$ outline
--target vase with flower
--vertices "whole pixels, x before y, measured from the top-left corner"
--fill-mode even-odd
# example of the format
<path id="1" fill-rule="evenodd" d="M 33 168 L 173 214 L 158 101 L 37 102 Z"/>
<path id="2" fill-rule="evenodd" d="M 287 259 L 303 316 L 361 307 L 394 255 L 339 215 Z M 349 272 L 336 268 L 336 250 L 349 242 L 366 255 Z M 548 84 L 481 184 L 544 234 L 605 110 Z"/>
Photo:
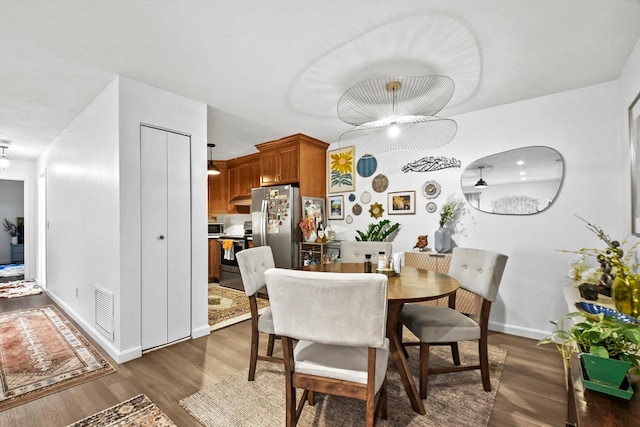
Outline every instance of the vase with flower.
<path id="1" fill-rule="evenodd" d="M 586 284 L 595 277 L 599 276 L 597 285 L 600 293 L 612 297 L 616 310 L 636 318 L 640 315 L 640 277 L 637 271 L 638 265 L 631 262 L 635 250 L 640 244 L 640 239 L 625 252 L 622 247 L 627 243 L 626 239 L 621 242 L 612 239 L 598 226 L 578 217 L 587 224 L 586 227 L 600 238 L 606 245 L 606 249 L 588 248 L 583 248 L 577 251 L 572 251 L 580 256 L 582 261 L 574 259 L 569 276 L 575 279 L 579 276 Z M 594 270 L 584 266 L 587 264 L 583 262 L 585 256 L 594 256 L 600 266 Z"/>
<path id="2" fill-rule="evenodd" d="M 302 233 L 303 238 L 305 242 L 316 242 L 317 237 L 316 230 L 315 222 L 312 217 L 306 216 L 301 219 L 299 223 L 299 227 Z"/>
<path id="3" fill-rule="evenodd" d="M 440 213 L 439 229 L 435 233 L 434 238 L 435 236 L 435 250 L 439 253 L 445 253 L 450 251 L 451 247 L 451 232 L 446 226 L 453 218 L 456 212 L 458 204 L 453 201 L 442 206 Z"/>

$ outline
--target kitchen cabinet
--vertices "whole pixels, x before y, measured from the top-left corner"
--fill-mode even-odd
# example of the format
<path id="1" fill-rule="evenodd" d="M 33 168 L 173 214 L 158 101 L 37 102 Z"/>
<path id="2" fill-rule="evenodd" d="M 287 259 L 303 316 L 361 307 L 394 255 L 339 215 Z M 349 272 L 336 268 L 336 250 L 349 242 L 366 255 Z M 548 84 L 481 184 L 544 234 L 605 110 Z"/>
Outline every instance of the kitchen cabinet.
<path id="1" fill-rule="evenodd" d="M 226 162 L 220 161 L 215 161 L 214 163 L 220 170 L 220 175 L 208 175 L 208 212 L 211 214 L 227 213 L 229 209 L 228 200 L 229 200 L 228 193 L 228 168 Z"/>
<path id="2" fill-rule="evenodd" d="M 228 213 L 249 213 L 250 209 L 249 206 L 252 188 L 260 188 L 260 154 L 255 154 L 234 159 L 228 161 L 228 208 Z"/>
<path id="3" fill-rule="evenodd" d="M 208 282 L 219 282 L 220 276 L 220 246 L 219 239 L 211 238 L 209 239 L 208 260 Z"/>
<path id="4" fill-rule="evenodd" d="M 436 271 L 440 273 L 447 274 L 451 260 L 451 253 L 446 253 L 442 254 L 438 253 L 422 252 L 404 252 L 404 259 L 405 265 L 423 269 Z M 481 298 L 463 289 L 459 289 L 456 293 L 456 309 L 461 312 L 467 314 L 473 314 L 478 313 L 479 304 L 481 303 Z M 448 307 L 448 297 L 432 301 L 421 302 L 421 304 L 443 306 Z"/>
<path id="5" fill-rule="evenodd" d="M 285 184 L 298 184 L 300 191 L 300 196 L 326 198 L 326 151 L 329 144 L 302 134 L 296 134 L 281 139 L 256 145 L 256 147 L 260 152 L 260 183 L 262 187 Z"/>

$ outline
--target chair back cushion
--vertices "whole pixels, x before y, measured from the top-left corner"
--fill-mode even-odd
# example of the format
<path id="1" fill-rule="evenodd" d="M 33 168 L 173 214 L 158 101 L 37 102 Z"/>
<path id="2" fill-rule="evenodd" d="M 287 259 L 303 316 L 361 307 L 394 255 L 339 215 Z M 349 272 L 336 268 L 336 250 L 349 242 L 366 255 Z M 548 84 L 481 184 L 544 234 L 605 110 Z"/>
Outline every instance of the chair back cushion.
<path id="1" fill-rule="evenodd" d="M 261 246 L 242 250 L 236 253 L 235 256 L 238 262 L 242 280 L 246 294 L 250 296 L 254 295 L 258 290 L 265 286 L 264 272 L 267 270 L 275 267 L 275 264 L 272 251 L 270 246 Z"/>
<path id="2" fill-rule="evenodd" d="M 392 243 L 388 242 L 362 241 L 342 241 L 340 244 L 340 256 L 341 262 L 364 262 L 365 258 L 365 254 L 371 254 L 372 258 L 372 262 L 374 266 L 377 265 L 378 255 L 380 251 L 384 251 L 388 258 L 392 257 Z"/>
<path id="3" fill-rule="evenodd" d="M 456 279 L 460 282 L 461 287 L 480 296 L 489 301 L 494 302 L 497 296 L 498 290 L 508 257 L 502 254 L 484 250 L 458 247 L 453 250 L 448 274 Z"/>
<path id="4" fill-rule="evenodd" d="M 387 276 L 379 274 L 317 272 L 274 268 L 264 272 L 272 311 L 275 334 L 283 336 L 332 345 L 382 347 L 385 341 L 387 314 Z"/>

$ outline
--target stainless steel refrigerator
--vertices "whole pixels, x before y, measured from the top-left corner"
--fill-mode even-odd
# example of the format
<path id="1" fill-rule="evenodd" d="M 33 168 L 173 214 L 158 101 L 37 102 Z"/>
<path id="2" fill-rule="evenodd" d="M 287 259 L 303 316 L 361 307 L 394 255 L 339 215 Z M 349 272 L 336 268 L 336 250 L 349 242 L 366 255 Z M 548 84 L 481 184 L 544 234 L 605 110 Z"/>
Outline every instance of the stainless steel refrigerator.
<path id="1" fill-rule="evenodd" d="M 294 268 L 299 266 L 299 244 L 301 238 L 298 226 L 300 218 L 300 202 L 299 189 L 289 185 L 283 185 L 261 188 L 252 189 L 252 203 L 251 207 L 252 225 L 253 246 L 271 246 L 273 253 L 276 267 L 283 268 Z"/>

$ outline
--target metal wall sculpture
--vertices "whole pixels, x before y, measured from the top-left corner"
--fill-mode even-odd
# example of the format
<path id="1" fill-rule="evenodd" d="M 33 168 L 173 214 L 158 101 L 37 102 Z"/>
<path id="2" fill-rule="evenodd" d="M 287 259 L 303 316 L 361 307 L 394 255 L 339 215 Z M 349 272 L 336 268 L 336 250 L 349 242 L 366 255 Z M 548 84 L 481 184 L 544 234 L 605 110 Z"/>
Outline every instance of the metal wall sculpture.
<path id="1" fill-rule="evenodd" d="M 449 158 L 442 156 L 436 157 L 432 156 L 428 156 L 407 164 L 402 167 L 402 171 L 406 173 L 410 171 L 417 172 L 427 172 L 450 168 L 461 168 L 461 161 L 454 158 Z"/>

